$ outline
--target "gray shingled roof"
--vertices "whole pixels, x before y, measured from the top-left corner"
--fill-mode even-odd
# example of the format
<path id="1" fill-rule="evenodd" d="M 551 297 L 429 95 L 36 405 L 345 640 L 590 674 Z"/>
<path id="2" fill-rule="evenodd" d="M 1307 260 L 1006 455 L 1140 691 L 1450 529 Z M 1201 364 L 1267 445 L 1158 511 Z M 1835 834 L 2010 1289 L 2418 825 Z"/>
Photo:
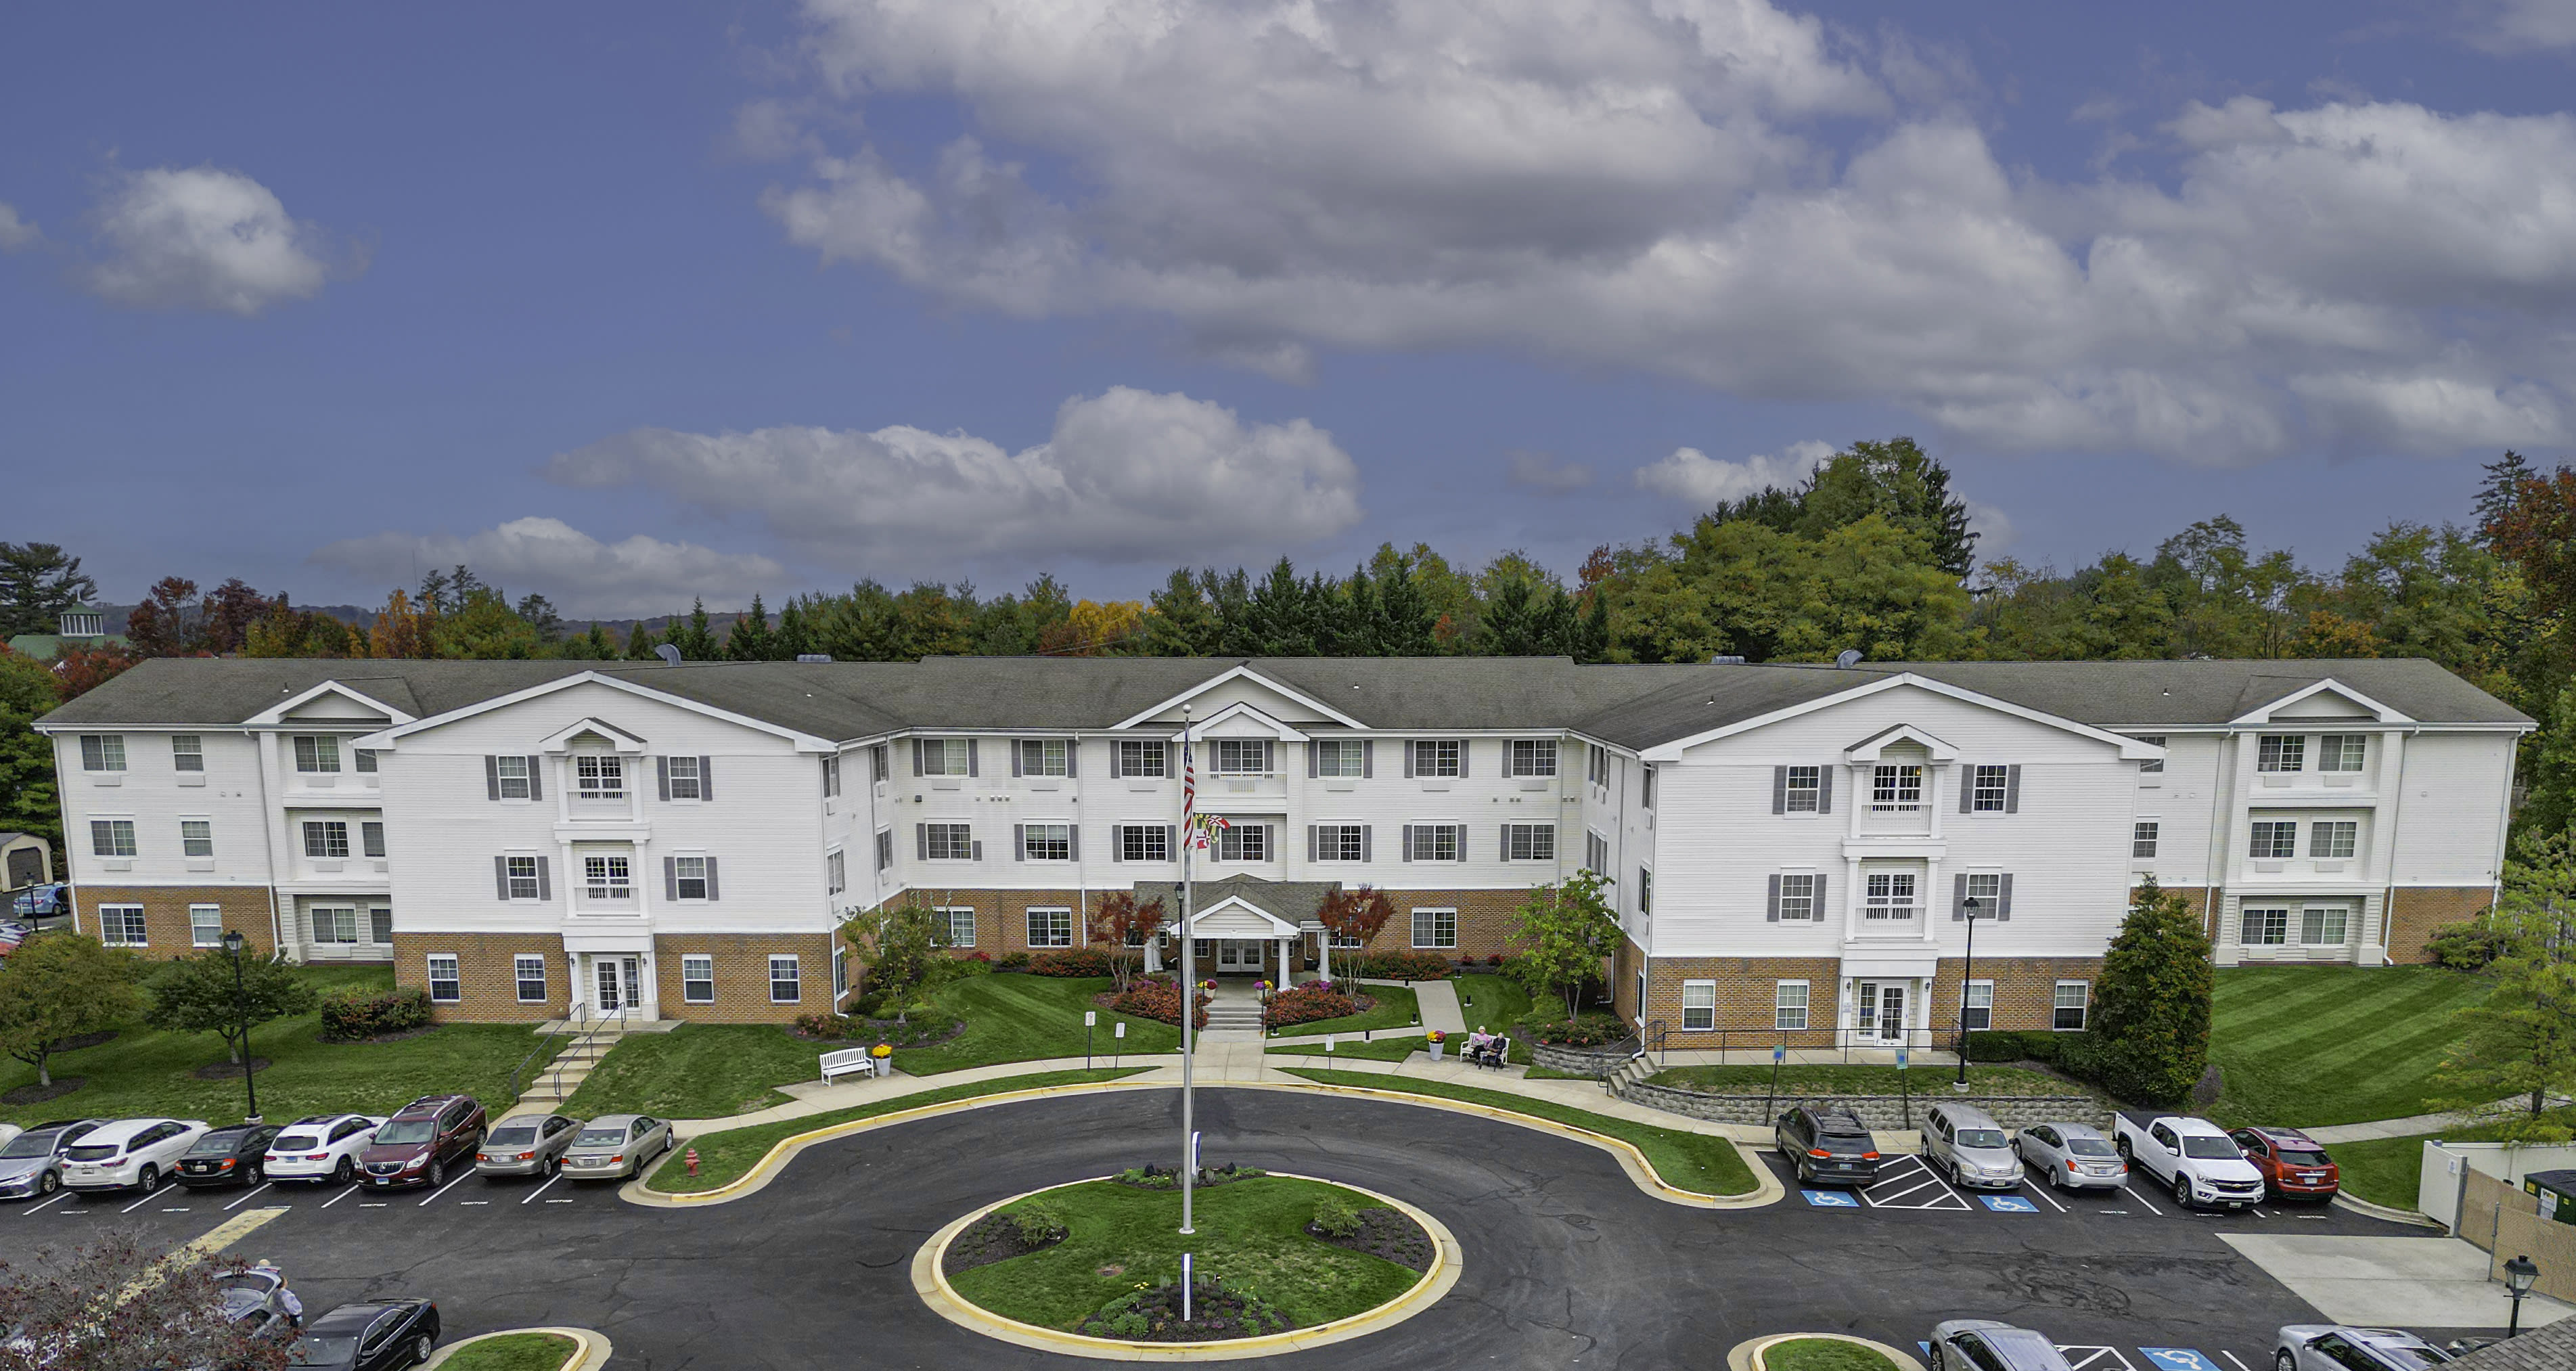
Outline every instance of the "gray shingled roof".
<path id="1" fill-rule="evenodd" d="M 2444 1371 L 2539 1371 L 2576 1371 L 2576 1318 L 2568 1318 L 2537 1329 L 2531 1329 L 2516 1337 L 2468 1354 L 2450 1362 Z"/>
<path id="2" fill-rule="evenodd" d="M 1103 729 L 1241 666 L 1381 730 L 1572 728 L 1623 746 L 1646 747 L 1738 722 L 1909 671 L 2065 718 L 2111 728 L 2221 723 L 2329 676 L 2419 720 L 2448 723 L 2528 724 L 2530 719 L 2431 662 L 2417 659 L 1868 664 L 1848 670 L 1806 665 L 1578 665 L 1564 658 L 1453 658 L 1304 659 L 934 658 L 915 663 L 636 663 L 159 659 L 146 662 L 45 716 L 49 724 L 80 727 L 231 726 L 330 679 L 424 719 L 590 669 L 724 710 L 837 741 L 903 729 Z"/>

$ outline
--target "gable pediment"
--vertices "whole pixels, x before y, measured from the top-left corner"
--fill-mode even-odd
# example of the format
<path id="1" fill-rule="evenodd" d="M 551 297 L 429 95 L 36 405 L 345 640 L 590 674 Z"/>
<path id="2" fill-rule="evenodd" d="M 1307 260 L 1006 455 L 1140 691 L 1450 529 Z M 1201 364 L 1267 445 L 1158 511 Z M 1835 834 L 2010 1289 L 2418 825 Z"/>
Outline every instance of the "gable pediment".
<path id="1" fill-rule="evenodd" d="M 2287 724 L 2399 724 L 2412 722 L 2411 718 L 2330 677 L 2293 690 L 2248 710 L 2233 722 L 2242 725 Z"/>
<path id="2" fill-rule="evenodd" d="M 374 699 L 339 681 L 326 681 L 278 703 L 247 721 L 254 726 L 285 726 L 302 723 L 383 727 L 412 721 L 412 715 Z"/>
<path id="3" fill-rule="evenodd" d="M 1290 725 L 1332 724 L 1363 729 L 1365 724 L 1303 693 L 1259 675 L 1247 666 L 1238 666 L 1114 725 L 1115 729 L 1126 729 L 1165 726 L 1178 730 L 1186 707 L 1195 719 L 1212 722 L 1227 711 L 1239 707 L 1257 711 L 1261 716 Z"/>

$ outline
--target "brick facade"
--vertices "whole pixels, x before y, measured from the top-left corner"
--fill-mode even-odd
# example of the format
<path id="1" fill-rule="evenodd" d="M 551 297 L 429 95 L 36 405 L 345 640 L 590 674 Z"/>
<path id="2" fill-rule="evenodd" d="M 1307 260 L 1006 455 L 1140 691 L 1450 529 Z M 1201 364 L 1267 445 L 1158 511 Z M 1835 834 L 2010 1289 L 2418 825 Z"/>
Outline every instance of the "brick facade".
<path id="1" fill-rule="evenodd" d="M 397 931 L 394 940 L 397 985 L 428 989 L 427 958 L 434 953 L 458 957 L 461 993 L 458 1001 L 434 1005 L 434 1017 L 443 1022 L 541 1022 L 568 1014 L 571 965 L 559 934 L 408 933 Z M 545 957 L 547 997 L 542 1001 L 521 1001 L 518 996 L 515 959 L 522 954 Z"/>
<path id="2" fill-rule="evenodd" d="M 2430 963 L 2432 959 L 2425 944 L 2443 925 L 2465 921 L 2484 914 L 2493 904 L 2493 890 L 2487 886 L 2443 888 L 2396 888 L 2388 915 L 2386 946 L 2390 963 Z"/>
<path id="3" fill-rule="evenodd" d="M 701 1022 L 751 1023 L 789 1023 L 802 1014 L 828 1012 L 835 1008 L 831 977 L 832 950 L 837 934 L 672 934 L 654 938 L 660 1017 Z M 712 959 L 714 1002 L 693 1005 L 684 999 L 683 955 L 704 954 Z M 799 961 L 799 999 L 793 1003 L 772 1002 L 768 962 L 772 955 L 795 955 Z"/>
<path id="4" fill-rule="evenodd" d="M 2061 980 L 2093 982 L 2100 976 L 2102 958 L 1979 958 L 1973 966 L 1975 979 L 1995 982 L 1990 1027 L 2008 1032 L 2052 1029 L 2056 983 Z M 1956 1032 L 1959 1020 L 1962 959 L 1941 960 L 1933 987 L 1930 1027 L 1939 1042 Z M 2088 1025 L 2091 1004 L 2088 991 Z"/>
<path id="5" fill-rule="evenodd" d="M 1841 971 L 1834 958 L 1656 958 L 1649 965 L 1645 1019 L 1666 1025 L 1666 1047 L 1679 1050 L 1785 1043 L 1794 1047 L 1832 1047 Z M 1783 1032 L 1777 1028 L 1777 983 L 1800 980 L 1808 982 L 1807 1030 Z M 1684 1029 L 1684 981 L 1715 980 L 1716 1004 L 1712 1030 Z M 1635 999 L 1633 944 L 1624 945 L 1618 986 L 1625 1002 Z M 1634 1010 L 1622 1003 L 1622 1015 L 1634 1019 Z"/>
<path id="6" fill-rule="evenodd" d="M 1510 930 L 1519 909 L 1529 896 L 1528 888 L 1398 890 L 1384 892 L 1395 913 L 1365 948 L 1368 952 L 1413 951 L 1412 916 L 1415 909 L 1450 909 L 1456 912 L 1456 947 L 1428 948 L 1460 960 L 1481 960 L 1509 951 Z M 974 950 L 998 957 L 1011 953 L 1035 951 L 1028 941 L 1028 911 L 1034 908 L 1063 908 L 1073 910 L 1072 947 L 1088 945 L 1081 891 L 1070 889 L 917 889 L 899 894 L 879 907 L 892 908 L 917 899 L 928 907 L 974 909 L 976 936 Z M 1313 960 L 1302 943 L 1293 962 L 1299 969 L 1312 969 Z M 1096 887 L 1088 892 L 1094 906 L 1108 887 Z M 1178 921 L 1178 908 L 1168 908 L 1167 920 Z M 1309 918 L 1311 910 L 1282 917 Z"/>
<path id="7" fill-rule="evenodd" d="M 260 886 L 150 887 L 83 886 L 74 888 L 79 930 L 96 937 L 103 928 L 97 911 L 101 905 L 142 905 L 145 915 L 147 943 L 131 950 L 148 959 L 176 959 L 201 950 L 193 944 L 191 906 L 210 904 L 223 908 L 223 929 L 242 932 L 248 949 L 263 957 L 273 955 L 275 943 L 270 891 Z"/>

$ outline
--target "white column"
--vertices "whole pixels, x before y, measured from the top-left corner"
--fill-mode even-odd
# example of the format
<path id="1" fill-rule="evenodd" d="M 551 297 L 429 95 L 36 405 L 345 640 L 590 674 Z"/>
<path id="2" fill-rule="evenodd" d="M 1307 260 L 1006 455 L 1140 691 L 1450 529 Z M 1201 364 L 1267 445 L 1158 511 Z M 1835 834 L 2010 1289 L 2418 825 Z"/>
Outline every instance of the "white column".
<path id="1" fill-rule="evenodd" d="M 1328 982 L 1332 979 L 1329 956 L 1332 934 L 1329 929 L 1319 935 L 1319 976 Z"/>

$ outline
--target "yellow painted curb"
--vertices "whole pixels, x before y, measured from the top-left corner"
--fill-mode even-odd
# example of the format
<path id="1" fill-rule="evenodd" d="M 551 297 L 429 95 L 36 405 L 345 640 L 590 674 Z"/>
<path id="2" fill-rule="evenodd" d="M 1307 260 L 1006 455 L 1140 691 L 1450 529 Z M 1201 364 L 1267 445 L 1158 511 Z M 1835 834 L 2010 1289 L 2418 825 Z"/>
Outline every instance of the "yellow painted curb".
<path id="1" fill-rule="evenodd" d="M 606 1363 L 612 1350 L 610 1343 L 604 1336 L 592 1330 L 550 1326 L 502 1330 L 464 1339 L 438 1351 L 423 1366 L 423 1371 L 433 1371 L 467 1348 L 481 1342 L 522 1334 L 547 1334 L 569 1339 L 575 1343 L 575 1351 L 557 1371 L 593 1371 Z"/>
<path id="2" fill-rule="evenodd" d="M 1901 1371 L 1925 1371 L 1920 1362 L 1910 1354 L 1892 1346 L 1867 1339 L 1834 1333 L 1788 1333 L 1757 1338 L 1737 1344 L 1726 1354 L 1729 1371 L 1768 1371 L 1762 1354 L 1771 1347 L 1786 1342 L 1812 1339 L 1852 1344 L 1869 1349 L 1887 1358 Z"/>
<path id="3" fill-rule="evenodd" d="M 1004 1318 L 967 1301 L 950 1286 L 942 1271 L 945 1249 L 971 1224 L 1001 1207 L 1081 1181 L 1065 1182 L 1026 1192 L 984 1206 L 942 1227 L 917 1252 L 910 1270 L 915 1288 L 932 1310 L 953 1323 L 995 1339 L 1038 1350 L 1097 1359 L 1146 1362 L 1235 1360 L 1274 1355 L 1351 1340 L 1398 1324 L 1436 1303 L 1455 1285 L 1462 1268 L 1462 1253 L 1452 1233 L 1429 1213 L 1396 1198 L 1346 1182 L 1282 1172 L 1268 1172 L 1273 1176 L 1335 1186 L 1368 1196 L 1413 1218 L 1434 1240 L 1433 1266 L 1401 1296 L 1370 1310 L 1313 1327 L 1248 1338 L 1190 1344 L 1124 1341 L 1069 1333 Z"/>

